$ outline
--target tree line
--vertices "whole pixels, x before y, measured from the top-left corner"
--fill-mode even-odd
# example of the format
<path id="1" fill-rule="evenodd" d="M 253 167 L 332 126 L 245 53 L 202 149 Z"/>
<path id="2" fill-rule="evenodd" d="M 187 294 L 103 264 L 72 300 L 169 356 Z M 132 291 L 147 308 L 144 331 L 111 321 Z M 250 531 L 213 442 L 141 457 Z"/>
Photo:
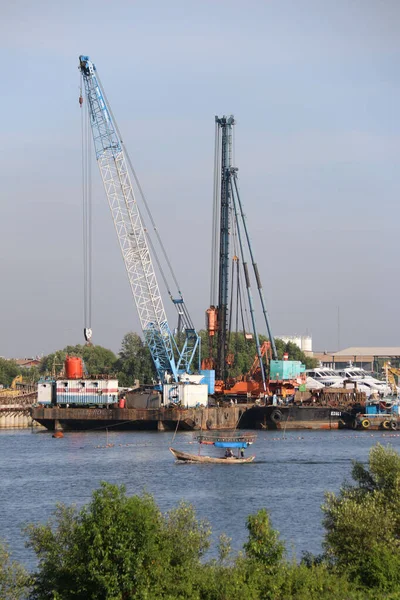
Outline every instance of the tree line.
<path id="1" fill-rule="evenodd" d="M 142 384 L 150 384 L 157 378 L 150 352 L 143 340 L 137 333 L 129 332 L 124 337 L 121 343 L 121 348 L 117 355 L 112 351 L 100 345 L 69 345 L 62 349 L 47 355 L 42 358 L 39 366 L 28 369 L 19 367 L 15 361 L 0 358 L 0 382 L 4 387 L 8 387 L 16 375 L 22 374 L 25 380 L 35 382 L 43 375 L 61 374 L 66 355 L 81 357 L 89 374 L 112 374 L 117 377 L 121 386 L 131 387 L 137 379 Z M 229 345 L 229 350 L 235 357 L 229 374 L 233 377 L 246 374 L 252 366 L 256 352 L 255 340 L 246 340 L 244 335 L 240 333 L 231 333 Z M 283 358 L 284 353 L 288 353 L 290 360 L 300 360 L 308 369 L 317 365 L 315 359 L 305 356 L 298 346 L 291 342 L 286 343 L 279 339 L 275 339 L 279 359 Z M 201 343 L 201 359 L 206 358 L 209 352 L 208 341 L 208 334 L 204 329 L 199 332 Z M 266 338 L 261 335 L 261 344 Z"/>
<path id="2" fill-rule="evenodd" d="M 0 358 L 0 384 L 6 388 L 10 386 L 12 382 L 15 377 L 21 374 L 27 374 L 27 371 L 23 369 L 17 364 L 15 360 L 9 360 L 4 358 Z"/>
<path id="3" fill-rule="evenodd" d="M 321 556 L 305 554 L 299 562 L 288 558 L 285 546 L 272 526 L 267 510 L 263 509 L 247 517 L 247 540 L 238 554 L 232 552 L 229 539 L 225 534 L 219 537 L 217 558 L 206 559 L 210 544 L 211 529 L 206 521 L 197 519 L 193 506 L 183 503 L 163 515 L 151 495 L 145 494 L 128 497 L 123 487 L 104 483 L 93 493 L 91 502 L 79 511 L 75 507 L 58 505 L 51 519 L 46 524 L 26 526 L 27 546 L 34 550 L 38 561 L 36 571 L 29 573 L 12 561 L 4 545 L 0 551 L 0 597 L 4 600 L 254 600 L 346 600 L 379 599 L 394 600 L 400 598 L 400 455 L 391 448 L 378 445 L 371 450 L 368 464 L 354 463 L 351 483 L 345 483 L 338 494 L 328 493 L 323 506 L 325 534 Z"/>

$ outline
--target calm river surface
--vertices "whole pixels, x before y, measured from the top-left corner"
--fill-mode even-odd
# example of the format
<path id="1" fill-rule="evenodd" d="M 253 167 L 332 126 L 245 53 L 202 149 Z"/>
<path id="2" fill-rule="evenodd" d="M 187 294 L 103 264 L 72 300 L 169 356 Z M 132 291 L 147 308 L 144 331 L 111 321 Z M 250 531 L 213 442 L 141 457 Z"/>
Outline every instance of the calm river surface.
<path id="1" fill-rule="evenodd" d="M 245 517 L 263 507 L 270 511 L 273 525 L 280 533 L 290 553 L 294 551 L 298 559 L 305 550 L 320 552 L 323 532 L 321 524 L 322 514 L 320 507 L 326 490 L 337 492 L 345 478 L 350 478 L 352 459 L 366 461 L 371 447 L 378 442 L 400 449 L 400 433 L 331 431 L 277 432 L 259 432 L 257 440 L 251 449 L 256 455 L 256 463 L 244 465 L 216 465 L 176 464 L 168 448 L 171 444 L 174 433 L 126 432 L 108 432 L 108 442 L 114 446 L 108 448 L 105 432 L 67 433 L 63 439 L 53 439 L 49 432 L 0 431 L 0 537 L 8 542 L 14 558 L 32 567 L 35 562 L 31 552 L 25 548 L 21 527 L 28 522 L 42 522 L 48 519 L 57 502 L 81 505 L 89 501 L 93 490 L 103 481 L 125 485 L 129 496 L 146 491 L 152 493 L 162 511 L 170 510 L 182 499 L 195 505 L 199 517 L 207 518 L 212 527 L 214 541 L 222 532 L 231 537 L 233 549 L 239 550 L 246 539 Z M 172 447 L 197 454 L 197 445 L 193 441 L 193 433 L 176 434 Z"/>

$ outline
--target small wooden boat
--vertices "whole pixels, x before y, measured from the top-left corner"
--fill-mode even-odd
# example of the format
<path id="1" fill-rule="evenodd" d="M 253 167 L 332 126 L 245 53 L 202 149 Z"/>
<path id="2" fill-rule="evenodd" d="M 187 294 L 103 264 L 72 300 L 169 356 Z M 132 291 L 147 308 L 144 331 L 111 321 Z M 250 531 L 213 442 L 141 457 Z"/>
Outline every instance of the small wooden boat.
<path id="1" fill-rule="evenodd" d="M 250 463 L 254 461 L 255 457 L 254 455 L 245 458 L 237 457 L 214 457 L 191 454 L 179 451 L 172 448 L 168 448 L 171 452 L 178 461 L 185 462 L 207 463 L 230 464 L 239 464 Z"/>

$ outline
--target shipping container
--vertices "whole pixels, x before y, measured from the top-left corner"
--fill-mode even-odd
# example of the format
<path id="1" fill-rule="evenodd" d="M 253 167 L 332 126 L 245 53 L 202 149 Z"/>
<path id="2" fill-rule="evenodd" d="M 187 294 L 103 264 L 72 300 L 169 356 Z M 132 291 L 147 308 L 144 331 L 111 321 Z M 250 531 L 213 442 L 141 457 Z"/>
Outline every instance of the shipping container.
<path id="1" fill-rule="evenodd" d="M 207 407 L 208 401 L 208 384 L 195 384 L 176 383 L 172 384 L 163 384 L 163 402 L 165 406 L 172 404 L 180 404 L 180 406 L 187 408 L 194 407 L 202 405 Z"/>
<path id="2" fill-rule="evenodd" d="M 45 405 L 51 405 L 53 397 L 53 389 L 54 381 L 49 379 L 44 380 L 39 380 L 38 385 L 38 404 Z"/>
<path id="3" fill-rule="evenodd" d="M 278 360 L 271 360 L 270 363 L 270 380 L 274 381 L 276 380 L 281 381 L 295 379 L 302 373 L 305 371 L 305 368 L 300 361 Z"/>
<path id="4" fill-rule="evenodd" d="M 77 380 L 66 380 L 57 380 L 56 385 L 56 400 L 57 404 L 82 405 L 97 405 L 112 404 L 118 402 L 118 380 L 114 379 L 100 380 L 85 379 Z"/>

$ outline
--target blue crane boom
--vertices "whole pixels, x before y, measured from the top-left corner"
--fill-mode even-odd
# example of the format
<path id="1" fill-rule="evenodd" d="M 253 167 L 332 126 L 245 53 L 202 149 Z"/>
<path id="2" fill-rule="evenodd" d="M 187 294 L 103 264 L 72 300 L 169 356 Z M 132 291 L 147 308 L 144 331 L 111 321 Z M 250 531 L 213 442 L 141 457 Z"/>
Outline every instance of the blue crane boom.
<path id="1" fill-rule="evenodd" d="M 126 160 L 123 143 L 97 74 L 96 67 L 87 56 L 80 55 L 79 66 L 83 79 L 97 162 L 99 167 L 136 306 L 145 340 L 150 350 L 160 382 L 165 382 L 168 376 L 177 382 L 181 371 L 190 372 L 192 363 L 197 356 L 200 363 L 200 339 L 193 326 L 182 297 L 173 300 L 180 316 L 185 335 L 183 348 L 179 349 L 169 327 L 150 252 L 147 238 L 141 215 L 135 197 Z"/>

